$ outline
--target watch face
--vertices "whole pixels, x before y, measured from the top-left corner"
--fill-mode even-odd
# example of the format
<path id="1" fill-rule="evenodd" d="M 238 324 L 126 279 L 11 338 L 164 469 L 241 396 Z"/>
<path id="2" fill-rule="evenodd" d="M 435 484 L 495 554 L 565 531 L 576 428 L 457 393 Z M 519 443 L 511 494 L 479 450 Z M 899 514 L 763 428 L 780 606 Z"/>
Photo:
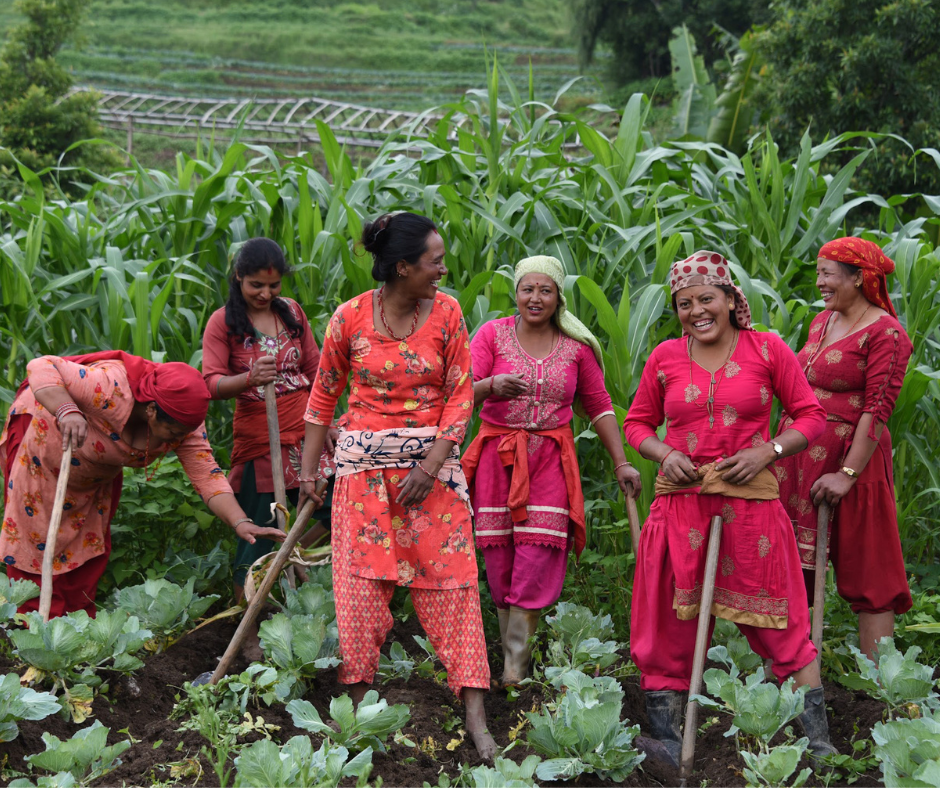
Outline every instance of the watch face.
<path id="1" fill-rule="evenodd" d="M 783 450 L 783 446 L 781 444 L 774 442 L 773 447 L 775 451 L 778 455 L 782 454 Z"/>

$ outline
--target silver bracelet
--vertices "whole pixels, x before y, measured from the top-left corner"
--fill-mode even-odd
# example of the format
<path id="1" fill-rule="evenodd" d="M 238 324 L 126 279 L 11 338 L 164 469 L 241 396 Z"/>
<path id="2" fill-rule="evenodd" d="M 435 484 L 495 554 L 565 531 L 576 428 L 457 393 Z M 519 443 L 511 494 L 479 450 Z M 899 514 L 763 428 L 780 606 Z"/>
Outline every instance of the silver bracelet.
<path id="1" fill-rule="evenodd" d="M 244 517 L 236 521 L 232 526 L 233 530 L 237 530 L 238 525 L 244 522 L 248 522 L 254 524 L 253 518 L 248 517 Z"/>

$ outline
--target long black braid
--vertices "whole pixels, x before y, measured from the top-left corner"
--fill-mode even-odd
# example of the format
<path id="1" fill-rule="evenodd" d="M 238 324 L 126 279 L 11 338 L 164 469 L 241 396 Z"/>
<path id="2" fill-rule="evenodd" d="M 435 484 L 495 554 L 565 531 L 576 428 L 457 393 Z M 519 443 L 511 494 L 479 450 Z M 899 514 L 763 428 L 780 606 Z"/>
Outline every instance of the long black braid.
<path id="1" fill-rule="evenodd" d="M 259 237 L 250 239 L 242 246 L 236 257 L 229 280 L 229 295 L 225 307 L 225 321 L 228 328 L 228 333 L 242 339 L 255 336 L 255 330 L 248 316 L 247 304 L 242 294 L 239 280 L 256 273 L 263 269 L 273 268 L 283 277 L 289 275 L 290 271 L 281 248 L 277 243 L 270 239 Z M 302 335 L 303 329 L 301 324 L 292 313 L 286 300 L 276 296 L 271 303 L 272 312 L 279 318 L 291 337 L 296 339 Z"/>

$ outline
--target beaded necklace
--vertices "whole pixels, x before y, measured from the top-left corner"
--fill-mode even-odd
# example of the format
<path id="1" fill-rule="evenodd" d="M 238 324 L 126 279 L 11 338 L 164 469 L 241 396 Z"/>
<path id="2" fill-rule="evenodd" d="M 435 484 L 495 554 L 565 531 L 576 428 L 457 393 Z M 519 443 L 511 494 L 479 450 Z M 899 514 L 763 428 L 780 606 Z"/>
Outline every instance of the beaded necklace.
<path id="1" fill-rule="evenodd" d="M 409 331 L 403 336 L 399 336 L 394 333 L 387 322 L 384 309 L 384 301 L 383 297 L 384 289 L 384 284 L 378 293 L 378 298 L 380 319 L 383 326 L 391 338 L 400 341 L 404 341 L 413 334 L 416 329 L 420 311 L 420 299 L 416 304 L 415 313 Z"/>
<path id="2" fill-rule="evenodd" d="M 824 344 L 830 330 L 832 321 L 832 315 L 830 314 L 819 340 L 813 347 L 803 368 L 804 374 L 806 373 L 822 352 L 828 345 Z M 838 339 L 844 338 L 852 334 L 855 329 L 870 309 L 872 305 L 871 302 L 844 335 Z"/>
<path id="3" fill-rule="evenodd" d="M 732 356 L 736 347 L 740 332 L 736 330 L 732 344 L 725 360 L 719 369 L 714 372 L 710 372 L 710 380 L 707 399 L 704 406 L 708 415 L 709 429 L 713 428 L 715 420 L 714 415 L 714 404 L 717 391 L 725 376 L 724 374 L 726 367 Z M 700 392 L 693 381 L 693 360 L 691 352 L 692 337 L 688 336 L 687 351 L 689 361 L 690 383 L 686 391 L 687 402 L 691 394 L 697 397 Z M 720 370 L 722 374 L 720 379 L 716 379 L 716 374 Z"/>

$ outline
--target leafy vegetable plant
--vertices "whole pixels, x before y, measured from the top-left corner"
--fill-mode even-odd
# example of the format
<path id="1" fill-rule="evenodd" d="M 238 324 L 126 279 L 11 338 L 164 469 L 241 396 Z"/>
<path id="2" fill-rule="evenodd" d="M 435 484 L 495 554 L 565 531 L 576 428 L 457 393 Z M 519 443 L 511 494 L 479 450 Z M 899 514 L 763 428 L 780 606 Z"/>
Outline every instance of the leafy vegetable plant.
<path id="1" fill-rule="evenodd" d="M 96 720 L 91 726 L 78 731 L 68 740 L 64 741 L 49 733 L 43 733 L 42 738 L 46 748 L 44 752 L 31 755 L 26 758 L 31 767 L 55 774 L 69 773 L 79 785 L 87 785 L 116 768 L 121 762 L 118 756 L 131 747 L 131 742 L 125 740 L 109 746 L 106 741 L 110 730 Z M 22 785 L 29 785 L 28 781 L 24 781 Z M 16 780 L 11 786 L 21 782 Z"/>
<path id="2" fill-rule="evenodd" d="M 639 732 L 639 726 L 628 727 L 621 719 L 623 692 L 616 680 L 610 677 L 591 678 L 578 671 L 570 671 L 559 677 L 559 684 L 567 690 L 556 704 L 550 704 L 537 713 L 530 712 L 526 714 L 531 726 L 527 734 L 528 744 L 548 759 L 537 765 L 536 774 L 542 780 L 573 779 L 584 773 L 594 774 L 603 779 L 622 781 L 644 758 L 633 746 L 633 740 Z"/>
<path id="3" fill-rule="evenodd" d="M 288 617 L 304 615 L 314 615 L 323 616 L 327 622 L 332 622 L 336 619 L 335 607 L 332 591 L 320 583 L 308 581 L 299 585 L 295 588 L 290 588 L 286 578 L 281 577 L 280 586 L 284 601 L 273 600 Z"/>
<path id="4" fill-rule="evenodd" d="M 338 644 L 338 636 L 334 623 L 328 627 L 324 616 L 300 615 L 289 617 L 281 612 L 259 626 L 261 647 L 266 659 L 279 670 L 281 686 L 277 693 L 284 697 L 300 697 L 306 689 L 306 681 L 313 678 L 319 670 L 337 666 L 341 661 L 335 656 Z"/>
<path id="5" fill-rule="evenodd" d="M 11 580 L 4 574 L 0 574 L 0 627 L 4 627 L 8 623 L 13 620 L 19 606 L 31 599 L 38 597 L 40 593 L 39 586 L 28 580 Z"/>
<path id="6" fill-rule="evenodd" d="M 880 761 L 886 786 L 908 786 L 912 788 L 929 788 L 940 784 L 940 721 L 935 710 L 931 715 L 916 719 L 899 719 L 877 724 L 872 731 L 875 757 Z"/>
<path id="7" fill-rule="evenodd" d="M 324 739 L 318 751 L 314 751 L 311 739 L 306 736 L 295 736 L 281 747 L 269 740 L 260 740 L 245 748 L 235 760 L 236 774 L 233 788 L 267 788 L 272 785 L 287 788 L 335 788 L 345 778 L 356 778 L 356 786 L 365 786 L 372 769 L 372 750 L 367 748 L 348 761 L 349 751 Z"/>
<path id="8" fill-rule="evenodd" d="M 0 679 L 0 743 L 10 742 L 18 736 L 19 730 L 16 722 L 23 720 L 41 720 L 61 710 L 55 695 L 47 692 L 40 692 L 21 686 L 19 676 L 13 672 Z"/>
<path id="9" fill-rule="evenodd" d="M 385 752 L 385 742 L 389 736 L 402 729 L 410 718 L 410 711 L 405 704 L 388 705 L 386 699 L 380 699 L 376 690 L 369 690 L 355 709 L 352 700 L 347 694 L 331 700 L 330 717 L 338 725 L 339 730 L 323 722 L 316 708 L 306 700 L 292 700 L 286 707 L 297 727 L 329 738 L 334 743 L 355 751 L 362 751 L 368 748 L 374 751 Z"/>
<path id="10" fill-rule="evenodd" d="M 496 757 L 492 767 L 483 764 L 473 767 L 461 763 L 459 776 L 452 781 L 445 771 L 440 774 L 437 786 L 432 786 L 425 781 L 422 788 L 527 788 L 538 785 L 534 779 L 536 768 L 542 760 L 536 755 L 530 755 L 520 765 L 506 758 Z"/>
<path id="11" fill-rule="evenodd" d="M 124 611 L 99 611 L 96 618 L 92 618 L 84 611 L 79 611 L 44 622 L 37 612 L 26 613 L 25 618 L 28 629 L 10 631 L 9 636 L 17 656 L 33 668 L 31 678 L 40 680 L 51 677 L 53 694 L 62 689 L 62 705 L 71 715 L 74 722 L 81 723 L 90 716 L 94 690 L 102 685 L 101 671 L 108 670 L 128 674 L 144 664 L 135 656 L 153 634 L 148 629 L 142 629 L 138 619 Z"/>
<path id="12" fill-rule="evenodd" d="M 190 577 L 185 586 L 179 586 L 164 579 L 151 579 L 140 585 L 119 589 L 115 593 L 117 607 L 139 618 L 143 624 L 154 632 L 153 650 L 158 653 L 164 650 L 194 621 L 203 615 L 206 611 L 219 597 L 215 595 L 200 597 L 194 591 L 195 578 Z"/>
<path id="13" fill-rule="evenodd" d="M 415 666 L 414 660 L 410 658 L 401 643 L 396 641 L 391 645 L 388 656 L 380 654 L 378 670 L 377 674 L 383 684 L 396 679 L 408 680 L 411 676 Z"/>
<path id="14" fill-rule="evenodd" d="M 562 601 L 557 605 L 555 614 L 546 618 L 549 629 L 549 642 L 546 658 L 552 667 L 546 668 L 546 675 L 551 681 L 569 670 L 596 669 L 603 670 L 619 660 L 618 650 L 623 645 L 613 639 L 614 629 L 610 615 L 596 615 L 586 607 Z"/>
<path id="15" fill-rule="evenodd" d="M 804 737 L 791 744 L 770 747 L 770 740 L 791 721 L 802 713 L 805 688 L 793 689 L 793 680 L 789 679 L 780 686 L 764 682 L 764 669 L 760 668 L 741 682 L 739 669 L 725 646 L 716 646 L 709 650 L 708 657 L 729 667 L 728 672 L 713 668 L 705 672 L 704 681 L 710 695 L 719 700 L 696 694 L 691 698 L 707 709 L 733 714 L 733 722 L 726 736 L 735 736 L 737 748 L 746 764 L 744 772 L 749 786 L 770 786 L 785 785 L 792 775 L 808 745 L 808 740 Z M 812 771 L 807 768 L 799 773 L 791 785 L 800 787 L 808 778 Z"/>
<path id="16" fill-rule="evenodd" d="M 937 708 L 939 695 L 935 692 L 936 684 L 933 678 L 934 667 L 918 663 L 917 658 L 922 650 L 917 646 L 912 646 L 903 654 L 896 648 L 893 638 L 885 637 L 880 640 L 877 646 L 877 664 L 871 660 L 855 646 L 849 647 L 858 665 L 859 672 L 839 677 L 840 682 L 852 689 L 858 689 L 885 703 L 889 717 L 920 717 L 923 708 Z"/>

